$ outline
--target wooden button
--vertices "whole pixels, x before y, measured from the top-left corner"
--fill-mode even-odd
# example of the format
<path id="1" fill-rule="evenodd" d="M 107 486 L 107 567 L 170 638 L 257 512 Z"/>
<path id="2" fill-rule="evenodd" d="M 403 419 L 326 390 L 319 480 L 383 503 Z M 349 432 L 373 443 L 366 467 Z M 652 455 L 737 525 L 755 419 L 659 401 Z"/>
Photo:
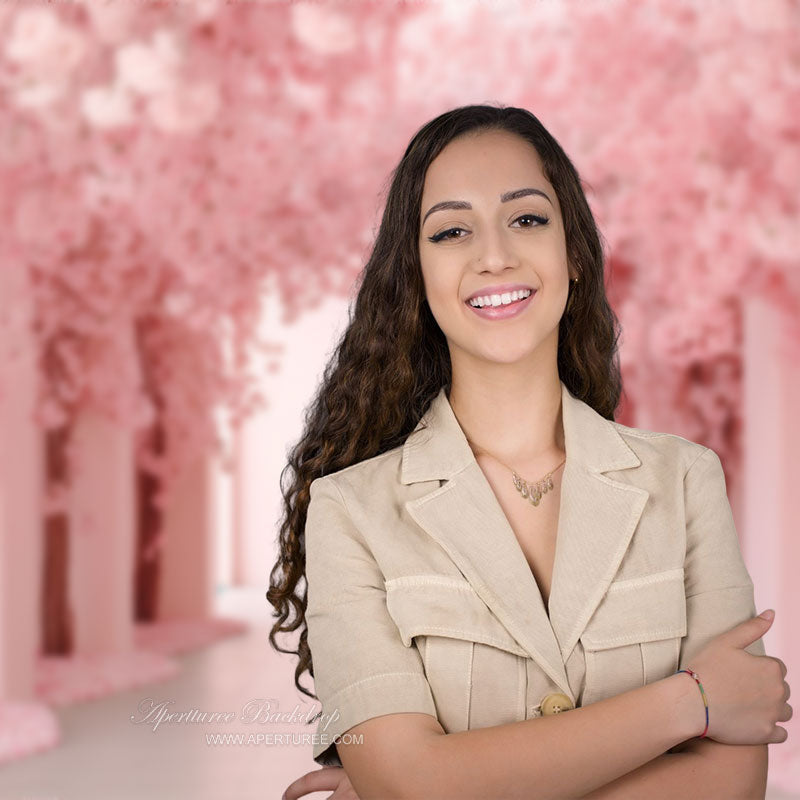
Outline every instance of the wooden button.
<path id="1" fill-rule="evenodd" d="M 550 715 L 574 709 L 574 705 L 568 696 L 563 693 L 553 693 L 547 695 L 542 699 L 541 708 L 542 715 Z"/>

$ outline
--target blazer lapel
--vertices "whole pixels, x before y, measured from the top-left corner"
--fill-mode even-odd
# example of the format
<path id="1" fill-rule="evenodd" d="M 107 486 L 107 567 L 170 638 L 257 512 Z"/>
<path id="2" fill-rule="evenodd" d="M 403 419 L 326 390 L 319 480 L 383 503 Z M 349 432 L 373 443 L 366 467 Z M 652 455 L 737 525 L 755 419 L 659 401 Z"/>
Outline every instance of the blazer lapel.
<path id="1" fill-rule="evenodd" d="M 562 691 L 572 696 L 564 665 L 619 567 L 649 495 L 645 489 L 613 479 L 603 473 L 639 466 L 640 461 L 611 423 L 569 392 L 562 380 L 562 416 L 565 434 L 566 461 L 563 475 L 555 559 L 548 611 L 521 547 L 491 487 L 480 468 L 442 388 L 403 446 L 401 480 L 405 485 L 422 481 L 445 481 L 429 493 L 404 503 L 409 514 L 449 555 L 473 588 L 526 652 Z"/>

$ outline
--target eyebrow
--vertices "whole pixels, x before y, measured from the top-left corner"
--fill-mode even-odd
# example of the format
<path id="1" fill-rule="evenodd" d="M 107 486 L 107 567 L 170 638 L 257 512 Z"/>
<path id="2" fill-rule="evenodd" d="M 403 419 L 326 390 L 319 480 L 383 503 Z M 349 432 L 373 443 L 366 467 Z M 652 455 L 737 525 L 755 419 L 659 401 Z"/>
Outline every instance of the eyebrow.
<path id="1" fill-rule="evenodd" d="M 545 198 L 553 205 L 548 195 L 544 191 L 534 188 L 528 187 L 505 192 L 500 197 L 500 201 L 503 203 L 523 197 L 531 195 L 539 195 Z M 422 221 L 422 225 L 430 215 L 436 211 L 449 209 L 456 210 L 468 210 L 472 209 L 471 203 L 464 201 L 451 201 L 444 201 L 434 204 L 426 213 Z"/>

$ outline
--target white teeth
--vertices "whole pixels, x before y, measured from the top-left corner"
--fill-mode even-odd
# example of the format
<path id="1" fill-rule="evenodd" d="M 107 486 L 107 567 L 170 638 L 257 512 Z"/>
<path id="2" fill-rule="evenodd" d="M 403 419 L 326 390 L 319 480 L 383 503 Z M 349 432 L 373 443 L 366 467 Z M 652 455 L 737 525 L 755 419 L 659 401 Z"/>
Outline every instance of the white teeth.
<path id="1" fill-rule="evenodd" d="M 523 299 L 531 294 L 531 290 L 517 290 L 500 294 L 495 294 L 469 299 L 469 304 L 474 307 L 493 306 L 507 305 L 518 300 Z"/>

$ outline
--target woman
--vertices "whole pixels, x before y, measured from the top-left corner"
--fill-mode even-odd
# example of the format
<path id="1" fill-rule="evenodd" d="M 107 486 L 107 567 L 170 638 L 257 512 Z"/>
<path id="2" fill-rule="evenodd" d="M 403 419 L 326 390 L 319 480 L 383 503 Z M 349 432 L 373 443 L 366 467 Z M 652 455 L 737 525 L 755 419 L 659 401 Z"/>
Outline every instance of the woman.
<path id="1" fill-rule="evenodd" d="M 605 297 L 601 241 L 574 166 L 536 117 L 523 109 L 470 105 L 444 113 L 418 131 L 395 170 L 375 247 L 363 273 L 354 311 L 307 419 L 306 432 L 288 459 L 293 472 L 268 599 L 279 611 L 273 637 L 301 626 L 295 682 L 308 669 L 323 706 L 313 758 L 332 768 L 305 775 L 286 790 L 287 799 L 330 788 L 334 797 L 551 797 L 678 796 L 689 779 L 705 797 L 764 797 L 768 743 L 785 741 L 787 731 L 775 724 L 792 716 L 783 662 L 765 655 L 761 638 L 771 622 L 754 616 L 753 585 L 741 558 L 719 460 L 713 451 L 677 436 L 629 428 L 613 421 L 621 389 L 617 355 L 617 321 Z M 300 577 L 306 576 L 307 595 L 297 593 Z M 298 616 L 287 625 L 290 604 Z"/>

